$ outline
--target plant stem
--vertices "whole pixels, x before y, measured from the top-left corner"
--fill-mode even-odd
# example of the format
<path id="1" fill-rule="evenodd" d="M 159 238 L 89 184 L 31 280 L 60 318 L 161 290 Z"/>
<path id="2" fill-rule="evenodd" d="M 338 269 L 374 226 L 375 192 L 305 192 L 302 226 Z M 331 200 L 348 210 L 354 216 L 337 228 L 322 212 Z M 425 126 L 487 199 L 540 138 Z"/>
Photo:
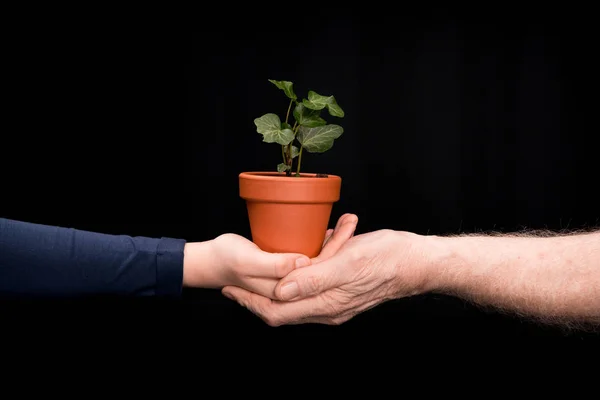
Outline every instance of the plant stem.
<path id="1" fill-rule="evenodd" d="M 283 164 L 288 165 L 290 168 L 286 171 L 286 175 L 289 176 L 291 175 L 290 170 L 291 170 L 291 166 L 289 164 L 289 158 L 288 153 L 290 146 L 291 145 L 283 145 L 281 146 L 282 152 Z"/>
<path id="2" fill-rule="evenodd" d="M 293 105 L 294 100 L 293 99 L 291 100 L 290 101 L 286 115 L 285 123 L 288 123 L 289 114 L 291 109 L 292 103 Z"/>
<path id="3" fill-rule="evenodd" d="M 283 144 L 281 147 L 282 151 L 283 163 L 286 164 L 287 164 L 287 161 L 285 153 L 285 147 Z"/>
<path id="4" fill-rule="evenodd" d="M 288 171 L 289 172 L 289 176 L 291 176 L 292 167 L 293 163 L 292 154 L 292 145 L 293 141 L 291 142 L 289 146 L 289 167 L 290 167 Z M 296 138 L 300 126 L 296 120 L 292 129 L 292 130 L 294 134 L 294 138 Z M 300 167 L 300 159 L 302 150 L 302 146 L 300 146 L 299 154 L 298 157 L 299 157 L 298 161 L 297 172 L 296 176 L 298 176 L 298 172 Z"/>
<path id="5" fill-rule="evenodd" d="M 292 143 L 288 144 L 285 150 L 282 146 L 282 150 L 284 163 L 285 164 L 289 166 L 289 168 L 286 172 L 286 176 L 291 176 L 291 173 L 293 160 L 291 156 L 292 146 L 293 140 Z M 285 123 L 288 124 L 289 115 L 290 113 L 291 107 L 295 100 L 291 99 L 289 104 L 288 107 L 286 115 Z M 297 121 L 295 121 L 294 126 L 292 129 L 294 131 L 297 125 Z M 287 159 L 286 156 L 286 152 L 287 154 Z M 295 136 L 295 132 L 294 132 L 294 136 Z"/>
<path id="6" fill-rule="evenodd" d="M 299 151 L 297 167 L 296 173 L 296 177 L 299 177 L 300 175 L 301 161 L 303 149 L 303 147 L 301 146 Z"/>

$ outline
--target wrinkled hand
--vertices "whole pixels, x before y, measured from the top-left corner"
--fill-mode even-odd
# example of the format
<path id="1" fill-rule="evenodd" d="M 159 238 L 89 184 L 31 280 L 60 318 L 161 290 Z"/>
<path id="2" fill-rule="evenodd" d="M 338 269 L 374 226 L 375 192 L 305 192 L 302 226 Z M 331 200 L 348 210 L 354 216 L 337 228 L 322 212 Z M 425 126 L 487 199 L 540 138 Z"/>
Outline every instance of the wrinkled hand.
<path id="1" fill-rule="evenodd" d="M 220 236 L 211 241 L 186 244 L 184 255 L 184 287 L 221 288 L 235 286 L 271 299 L 275 299 L 275 288 L 281 278 L 286 276 L 295 269 L 310 265 L 312 260 L 303 254 L 285 253 L 272 253 L 261 250 L 256 244 L 240 235 L 228 233 Z M 352 216 L 348 214 L 341 217 L 335 230 L 328 230 L 322 251 L 319 256 L 319 260 L 336 253 L 342 244 L 352 236 L 355 224 L 350 225 L 351 229 L 342 223 Z"/>
<path id="2" fill-rule="evenodd" d="M 266 298 L 237 287 L 227 287 L 223 289 L 224 295 L 237 301 L 272 326 L 306 323 L 318 323 L 330 325 L 338 325 L 379 304 L 389 300 L 425 292 L 427 284 L 427 269 L 424 262 L 425 253 L 422 243 L 422 236 L 406 232 L 398 232 L 390 230 L 380 230 L 355 236 L 343 244 L 335 254 L 323 260 L 314 260 L 311 266 L 294 270 L 279 282 L 275 288 L 276 300 Z"/>
<path id="3" fill-rule="evenodd" d="M 346 213 L 339 218 L 334 229 L 328 229 L 325 236 L 322 249 L 319 255 L 311 260 L 311 264 L 323 261 L 334 255 L 349 239 L 353 237 L 357 226 L 358 218 L 355 214 Z"/>

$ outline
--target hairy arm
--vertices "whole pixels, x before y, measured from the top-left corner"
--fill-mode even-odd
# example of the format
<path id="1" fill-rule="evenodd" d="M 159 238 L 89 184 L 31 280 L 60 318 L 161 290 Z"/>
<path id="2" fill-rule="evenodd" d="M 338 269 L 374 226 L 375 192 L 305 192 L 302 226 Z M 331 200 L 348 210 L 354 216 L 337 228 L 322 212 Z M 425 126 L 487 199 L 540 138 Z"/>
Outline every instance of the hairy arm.
<path id="1" fill-rule="evenodd" d="M 433 250 L 433 261 L 432 287 L 433 291 L 461 297 L 483 306 L 488 306 L 537 319 L 544 322 L 571 325 L 600 325 L 600 232 L 566 235 L 554 235 L 520 234 L 501 236 L 470 235 L 451 237 L 426 237 Z"/>

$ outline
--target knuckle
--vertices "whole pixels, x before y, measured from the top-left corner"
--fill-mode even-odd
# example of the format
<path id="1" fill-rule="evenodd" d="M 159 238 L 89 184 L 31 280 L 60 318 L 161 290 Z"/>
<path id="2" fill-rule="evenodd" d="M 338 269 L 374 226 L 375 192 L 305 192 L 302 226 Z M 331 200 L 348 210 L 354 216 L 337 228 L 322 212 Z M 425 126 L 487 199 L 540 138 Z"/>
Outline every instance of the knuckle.
<path id="1" fill-rule="evenodd" d="M 317 315 L 328 318 L 328 319 L 333 318 L 337 315 L 337 309 L 331 305 L 327 304 L 316 309 L 315 312 Z"/>
<path id="2" fill-rule="evenodd" d="M 306 286 L 311 293 L 316 292 L 318 292 L 323 285 L 323 278 L 317 275 L 313 275 L 306 278 Z"/>
<path id="3" fill-rule="evenodd" d="M 339 312 L 329 318 L 329 320 L 330 324 L 335 325 L 340 325 L 351 319 L 353 313 L 349 312 Z"/>
<path id="4" fill-rule="evenodd" d="M 288 272 L 288 266 L 289 264 L 286 259 L 278 257 L 274 262 L 274 266 L 273 268 L 275 277 L 281 277 L 285 276 Z"/>
<path id="5" fill-rule="evenodd" d="M 238 303 L 243 307 L 252 312 L 254 312 L 254 311 L 250 305 L 249 305 L 247 301 L 243 300 L 238 300 Z"/>
<path id="6" fill-rule="evenodd" d="M 283 324 L 282 319 L 269 307 L 266 304 L 260 305 L 254 302 L 249 309 L 265 323 L 271 327 L 277 327 Z"/>
<path id="7" fill-rule="evenodd" d="M 338 305 L 334 302 L 330 302 L 320 309 L 322 315 L 327 316 L 331 318 L 336 318 L 343 310 L 343 306 L 339 305 Z"/>
<path id="8" fill-rule="evenodd" d="M 346 322 L 349 318 L 344 316 L 341 316 L 330 319 L 330 321 L 331 325 L 338 326 L 339 326 Z"/>
<path id="9" fill-rule="evenodd" d="M 365 258 L 364 250 L 354 247 L 349 250 L 348 255 L 352 263 L 362 262 Z"/>
<path id="10" fill-rule="evenodd" d="M 265 317 L 263 319 L 268 326 L 273 327 L 279 327 L 281 324 L 279 320 L 272 317 Z"/>
<path id="11" fill-rule="evenodd" d="M 260 315 L 262 316 L 261 317 L 266 324 L 271 327 L 277 327 L 281 325 L 282 325 L 282 320 L 272 313 L 264 313 Z"/>

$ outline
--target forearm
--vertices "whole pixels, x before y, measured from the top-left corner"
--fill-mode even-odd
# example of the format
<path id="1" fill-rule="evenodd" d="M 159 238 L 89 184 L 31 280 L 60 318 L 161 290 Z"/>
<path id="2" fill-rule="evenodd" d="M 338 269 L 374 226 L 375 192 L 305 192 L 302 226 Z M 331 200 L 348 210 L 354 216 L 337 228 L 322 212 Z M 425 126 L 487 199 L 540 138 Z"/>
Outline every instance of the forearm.
<path id="1" fill-rule="evenodd" d="M 434 263 L 433 290 L 465 298 L 482 305 L 487 305 L 524 315 L 532 316 L 544 321 L 561 323 L 578 322 L 600 324 L 600 232 L 576 235 L 539 237 L 535 235 L 430 237 L 430 241 L 436 250 L 437 258 Z"/>
<path id="2" fill-rule="evenodd" d="M 7 295 L 68 296 L 109 294 L 128 295 L 169 295 L 176 296 L 180 293 L 183 273 L 183 253 L 184 241 L 179 239 L 135 237 L 97 233 L 68 228 L 29 223 L 4 219 L 0 219 L 0 293 Z"/>

